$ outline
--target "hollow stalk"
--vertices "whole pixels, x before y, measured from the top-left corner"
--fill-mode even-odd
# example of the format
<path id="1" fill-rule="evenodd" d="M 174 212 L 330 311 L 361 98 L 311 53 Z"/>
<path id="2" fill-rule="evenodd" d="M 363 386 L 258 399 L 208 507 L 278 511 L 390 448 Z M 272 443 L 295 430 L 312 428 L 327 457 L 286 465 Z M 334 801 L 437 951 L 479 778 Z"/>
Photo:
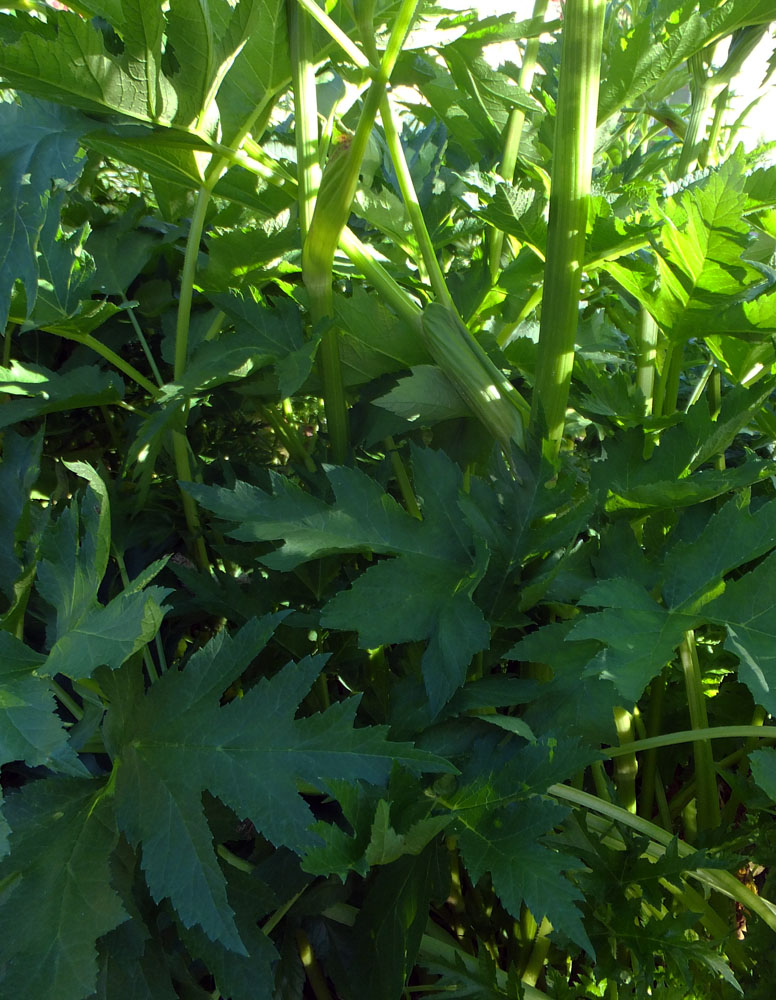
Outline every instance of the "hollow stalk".
<path id="1" fill-rule="evenodd" d="M 557 452 L 562 438 L 573 363 L 594 148 L 605 6 L 604 0 L 567 0 L 566 6 L 553 157 L 547 251 L 536 375 L 530 423 L 535 433 L 539 424 L 550 442 L 550 450 Z"/>

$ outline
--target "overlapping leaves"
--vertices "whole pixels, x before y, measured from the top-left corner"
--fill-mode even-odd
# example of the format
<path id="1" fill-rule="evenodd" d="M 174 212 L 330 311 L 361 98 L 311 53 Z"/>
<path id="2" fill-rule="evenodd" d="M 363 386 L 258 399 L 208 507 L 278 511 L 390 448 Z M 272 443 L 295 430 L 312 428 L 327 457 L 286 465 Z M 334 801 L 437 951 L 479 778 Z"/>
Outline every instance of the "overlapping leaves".
<path id="1" fill-rule="evenodd" d="M 582 595 L 582 604 L 604 609 L 582 618 L 571 630 L 566 640 L 596 639 L 604 646 L 590 661 L 587 672 L 611 679 L 625 699 L 636 701 L 652 678 L 670 661 L 687 631 L 705 623 L 721 626 L 728 633 L 724 644 L 739 658 L 739 677 L 749 688 L 756 702 L 776 711 L 776 553 L 776 504 L 773 500 L 751 512 L 738 498 L 731 498 L 698 532 L 681 533 L 681 522 L 673 544 L 661 556 L 657 574 L 662 602 L 637 578 L 621 577 L 598 581 Z M 738 579 L 727 579 L 733 570 L 768 555 Z"/>
<path id="2" fill-rule="evenodd" d="M 371 479 L 358 471 L 340 467 L 328 468 L 327 475 L 335 496 L 334 505 L 306 493 L 285 477 L 273 476 L 273 494 L 239 482 L 233 490 L 192 485 L 186 487 L 202 505 L 224 519 L 240 522 L 229 534 L 243 541 L 283 539 L 283 545 L 261 561 L 273 569 L 290 569 L 306 561 L 334 553 L 371 552 L 393 557 L 375 562 L 356 579 L 350 589 L 335 596 L 322 610 L 322 623 L 331 628 L 358 630 L 361 643 L 367 649 L 386 643 L 428 640 L 422 666 L 427 692 L 436 712 L 463 682 L 470 659 L 489 644 L 489 627 L 471 596 L 487 568 L 488 552 L 476 539 L 469 523 L 459 516 L 460 470 L 442 454 L 427 450 L 415 464 L 415 485 L 423 506 L 423 521 L 411 517 Z"/>
<path id="3" fill-rule="evenodd" d="M 261 651 L 283 614 L 251 621 L 233 637 L 220 634 L 190 660 L 184 672 L 169 671 L 145 694 L 139 670 L 129 667 L 116 674 L 100 675 L 112 703 L 106 726 L 106 741 L 117 761 L 116 804 L 118 822 L 131 843 L 143 847 L 143 868 L 154 899 L 170 898 L 185 927 L 197 924 L 212 938 L 241 954 L 245 952 L 227 897 L 200 799 L 205 788 L 248 820 L 271 842 L 302 852 L 316 844 L 311 810 L 295 789 L 299 780 L 321 787 L 331 779 L 383 782 L 396 761 L 416 770 L 449 770 L 449 764 L 409 745 L 387 742 L 383 727 L 353 728 L 356 700 L 337 703 L 323 713 L 298 720 L 293 715 L 323 666 L 326 657 L 309 657 L 260 682 L 241 698 L 219 707 L 222 694 Z"/>

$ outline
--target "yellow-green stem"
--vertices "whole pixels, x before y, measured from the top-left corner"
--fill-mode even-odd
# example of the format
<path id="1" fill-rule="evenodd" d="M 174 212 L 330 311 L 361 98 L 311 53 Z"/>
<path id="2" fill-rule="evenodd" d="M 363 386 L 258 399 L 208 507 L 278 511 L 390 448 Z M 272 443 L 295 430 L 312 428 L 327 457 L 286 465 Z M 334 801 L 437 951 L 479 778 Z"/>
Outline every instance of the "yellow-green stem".
<path id="1" fill-rule="evenodd" d="M 636 778 L 638 771 L 638 766 L 636 754 L 632 752 L 615 757 L 614 774 L 620 805 L 631 813 L 636 813 Z M 634 744 L 634 731 L 632 714 L 620 706 L 614 708 L 614 716 L 617 733 L 622 747 Z"/>
<path id="2" fill-rule="evenodd" d="M 639 814 L 648 819 L 652 817 L 657 774 L 657 750 L 653 748 L 645 753 L 642 765 L 642 780 L 639 803 Z M 647 720 L 647 738 L 656 737 L 659 733 L 662 722 L 662 715 L 666 683 L 666 672 L 664 669 L 660 675 L 653 680 L 650 686 L 648 715 Z"/>
<path id="3" fill-rule="evenodd" d="M 388 148 L 404 202 L 421 255 L 437 300 L 454 309 L 454 304 L 443 275 L 417 196 L 398 132 L 392 104 L 388 95 L 383 93 L 380 103 L 380 113 Z"/>
<path id="4" fill-rule="evenodd" d="M 698 826 L 700 831 L 717 828 L 720 822 L 719 797 L 711 743 L 707 740 L 701 738 L 693 743 L 697 792 Z M 689 630 L 686 634 L 679 648 L 680 658 L 684 676 L 691 726 L 693 730 L 703 730 L 709 727 L 701 674 L 693 630 Z"/>
<path id="5" fill-rule="evenodd" d="M 536 375 L 531 414 L 531 425 L 535 433 L 540 426 L 550 443 L 550 450 L 557 452 L 562 438 L 573 363 L 594 148 L 605 4 L 604 0 L 566 0 L 553 160 L 547 252 Z"/>
<path id="6" fill-rule="evenodd" d="M 637 361 L 636 384 L 642 395 L 645 415 L 651 415 L 653 411 L 653 402 L 657 351 L 658 329 L 656 322 L 648 311 L 642 306 L 639 311 L 638 324 L 638 352 Z"/>
<path id="7" fill-rule="evenodd" d="M 297 0 L 287 0 L 287 5 L 294 102 L 294 125 L 297 160 L 299 222 L 303 242 L 309 231 L 321 178 L 321 171 L 318 154 L 317 102 L 315 86 L 315 73 L 309 20 L 299 8 Z"/>
<path id="8" fill-rule="evenodd" d="M 392 437 L 388 436 L 385 442 L 395 476 L 407 510 L 412 516 L 418 519 L 422 519 L 420 509 L 415 495 L 402 457 L 398 450 Z"/>

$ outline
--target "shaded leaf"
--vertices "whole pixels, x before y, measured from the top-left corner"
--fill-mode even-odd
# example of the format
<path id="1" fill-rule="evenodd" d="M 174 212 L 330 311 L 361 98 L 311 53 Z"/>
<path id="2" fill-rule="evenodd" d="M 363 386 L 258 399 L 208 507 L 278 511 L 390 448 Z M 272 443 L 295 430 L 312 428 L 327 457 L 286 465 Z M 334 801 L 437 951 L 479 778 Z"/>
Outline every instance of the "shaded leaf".
<path id="1" fill-rule="evenodd" d="M 208 936 L 241 955 L 247 950 L 236 924 L 201 803 L 204 788 L 253 824 L 270 842 L 299 851 L 316 843 L 310 810 L 295 789 L 299 779 L 320 787 L 327 778 L 384 782 L 395 760 L 413 769 L 448 770 L 449 764 L 404 744 L 387 742 L 382 726 L 354 730 L 355 700 L 334 704 L 322 714 L 295 720 L 296 708 L 322 668 L 324 658 L 314 657 L 289 665 L 271 679 L 263 679 L 243 697 L 219 708 L 220 696 L 262 650 L 282 615 L 251 621 L 232 638 L 222 632 L 191 658 L 184 672 L 168 671 L 144 695 L 140 672 L 126 668 L 118 674 L 101 674 L 101 683 L 108 686 L 112 705 L 106 724 L 106 740 L 120 762 L 116 787 L 116 806 L 119 823 L 131 843 L 143 846 L 142 862 L 151 893 L 157 901 L 168 895 L 185 927 L 199 924 Z M 135 808 L 138 801 L 145 803 L 141 813 Z"/>
<path id="2" fill-rule="evenodd" d="M 0 980 L 0 987 L 5 996 L 34 996 L 43 1000 L 80 1000 L 94 992 L 97 974 L 96 940 L 128 918 L 110 881 L 109 857 L 118 839 L 111 799 L 105 795 L 105 783 L 92 779 L 49 779 L 32 783 L 5 801 L 5 814 L 11 827 L 10 854 L 0 863 L 0 877 L 12 880 L 0 903 L 0 926 L 6 957 Z"/>
<path id="3" fill-rule="evenodd" d="M 34 652 L 7 632 L 0 630 L 0 763 L 22 760 L 32 766 L 46 764 L 56 767 L 53 758 L 66 749 L 67 734 L 55 712 L 55 701 L 46 679 L 36 676 L 35 671 L 46 658 Z"/>
<path id="4" fill-rule="evenodd" d="M 40 233 L 45 221 L 53 189 L 73 183 L 81 174 L 85 160 L 79 156 L 79 140 L 86 120 L 74 110 L 62 108 L 26 97 L 21 104 L 0 102 L 0 187 L 3 192 L 0 216 L 0 330 L 6 327 L 10 294 L 17 279 L 21 281 L 25 291 L 27 313 L 31 312 L 37 295 L 38 265 L 36 254 Z M 3 56 L 11 47 L 3 44 L 0 48 L 0 68 Z"/>
<path id="5" fill-rule="evenodd" d="M 49 413 L 116 403 L 123 398 L 123 383 L 117 375 L 111 372 L 104 372 L 94 366 L 85 366 L 61 373 L 57 373 L 37 365 L 12 360 L 9 367 L 0 369 L 0 391 L 23 398 L 8 400 L 0 412 L 0 428 Z"/>

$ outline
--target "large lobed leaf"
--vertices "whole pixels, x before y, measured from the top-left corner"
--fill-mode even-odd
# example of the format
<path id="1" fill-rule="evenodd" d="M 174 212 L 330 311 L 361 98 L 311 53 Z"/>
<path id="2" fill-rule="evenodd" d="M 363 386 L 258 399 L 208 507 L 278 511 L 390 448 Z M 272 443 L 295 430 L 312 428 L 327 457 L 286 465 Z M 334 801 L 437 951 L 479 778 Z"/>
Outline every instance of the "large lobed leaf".
<path id="1" fill-rule="evenodd" d="M 691 337 L 722 334 L 763 336 L 776 324 L 776 296 L 768 291 L 769 283 L 752 263 L 741 257 L 750 242 L 750 227 L 744 216 L 748 201 L 745 189 L 744 156 L 740 151 L 700 183 L 658 206 L 663 219 L 657 261 L 658 285 L 655 289 L 655 272 L 640 259 L 619 262 L 611 260 L 604 265 L 621 285 L 646 307 L 669 338 L 676 342 L 684 342 Z"/>
<path id="2" fill-rule="evenodd" d="M 140 670 L 128 665 L 118 673 L 104 673 L 99 676 L 112 701 L 105 727 L 106 742 L 117 763 L 116 806 L 119 825 L 132 844 L 142 846 L 142 864 L 154 899 L 169 897 L 185 927 L 198 924 L 208 936 L 240 954 L 247 953 L 227 898 L 225 881 L 213 849 L 212 836 L 201 806 L 205 788 L 240 815 L 249 819 L 270 842 L 301 852 L 317 843 L 310 809 L 296 790 L 298 780 L 323 788 L 332 779 L 384 782 L 396 761 L 414 770 L 450 771 L 448 763 L 405 744 L 386 741 L 384 727 L 353 728 L 357 699 L 335 704 L 319 715 L 295 720 L 297 707 L 322 668 L 325 657 L 311 657 L 283 669 L 271 679 L 264 678 L 243 697 L 220 707 L 221 695 L 261 651 L 283 614 L 252 620 L 231 638 L 222 632 L 190 659 L 184 672 L 168 671 L 144 694 Z"/>
<path id="3" fill-rule="evenodd" d="M 80 504 L 75 500 L 45 531 L 41 544 L 37 589 L 46 602 L 55 610 L 55 617 L 48 631 L 49 655 L 39 671 L 50 676 L 60 672 L 74 679 L 86 678 L 101 664 L 115 669 L 152 639 L 158 630 L 164 613 L 161 605 L 169 591 L 163 588 L 143 586 L 161 567 L 158 563 L 149 573 L 137 580 L 105 605 L 100 604 L 97 596 L 107 565 L 110 541 L 110 511 L 107 490 L 93 469 L 85 463 L 71 463 L 70 469 L 88 480 L 89 485 Z"/>
<path id="4" fill-rule="evenodd" d="M 640 580 L 623 577 L 596 582 L 582 597 L 583 604 L 604 609 L 585 616 L 570 630 L 566 641 L 597 639 L 604 647 L 590 660 L 586 672 L 610 679 L 628 701 L 637 701 L 646 686 L 672 658 L 686 631 L 705 623 L 722 626 L 727 631 L 726 647 L 739 658 L 739 679 L 749 687 L 757 703 L 776 711 L 776 552 L 776 501 L 772 501 L 752 513 L 735 497 L 715 514 L 699 534 L 681 538 L 660 557 L 662 605 Z M 730 572 L 770 552 L 767 558 L 736 580 L 726 582 Z"/>
<path id="5" fill-rule="evenodd" d="M 5 329 L 8 316 L 10 295 L 16 280 L 21 281 L 25 292 L 27 313 L 31 312 L 37 295 L 38 267 L 36 252 L 41 231 L 45 222 L 52 189 L 72 183 L 81 175 L 84 160 L 78 156 L 79 139 L 84 127 L 84 117 L 73 110 L 26 98 L 22 103 L 0 103 L 0 188 L 4 194 L 0 203 L 0 329 Z M 0 45 L 0 65 L 9 46 Z"/>
<path id="6" fill-rule="evenodd" d="M 4 997 L 34 997 L 40 1000 L 81 1000 L 93 992 L 97 974 L 96 940 L 126 920 L 128 916 L 110 883 L 109 858 L 118 838 L 111 799 L 107 796 L 105 782 L 92 779 L 51 779 L 30 783 L 20 793 L 7 798 L 3 810 L 11 828 L 10 853 L 0 864 L 0 880 L 8 880 L 0 904 L 0 937 L 3 942 L 4 964 L 0 973 L 0 994 Z"/>
<path id="7" fill-rule="evenodd" d="M 460 517 L 458 498 L 461 487 L 461 472 L 442 452 L 414 451 L 415 484 L 424 515 L 421 522 L 410 516 L 373 480 L 357 470 L 333 466 L 326 471 L 336 499 L 332 505 L 305 492 L 285 477 L 273 476 L 273 495 L 239 481 L 233 490 L 189 484 L 184 486 L 201 505 L 225 519 L 240 522 L 229 534 L 244 541 L 283 539 L 282 547 L 261 559 L 265 566 L 287 570 L 311 559 L 334 553 L 363 552 L 381 553 L 395 558 L 378 561 L 357 578 L 350 589 L 335 596 L 322 610 L 322 623 L 333 628 L 358 631 L 362 647 L 371 648 L 384 643 L 428 640 L 422 666 L 426 688 L 434 712 L 438 711 L 464 681 L 467 668 L 473 656 L 489 644 L 489 627 L 471 596 L 487 568 L 487 549 L 477 540 L 468 522 Z"/>

